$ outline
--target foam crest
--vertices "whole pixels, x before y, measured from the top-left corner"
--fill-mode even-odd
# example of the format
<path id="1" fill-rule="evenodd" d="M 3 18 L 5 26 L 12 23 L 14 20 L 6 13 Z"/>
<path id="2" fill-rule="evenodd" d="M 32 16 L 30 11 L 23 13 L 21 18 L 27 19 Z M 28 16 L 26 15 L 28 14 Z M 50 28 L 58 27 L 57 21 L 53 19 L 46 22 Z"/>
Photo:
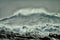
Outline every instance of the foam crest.
<path id="1" fill-rule="evenodd" d="M 25 8 L 21 9 L 14 13 L 14 15 L 22 14 L 23 15 L 28 15 L 38 13 L 49 13 L 43 8 Z"/>
<path id="2" fill-rule="evenodd" d="M 27 15 L 36 14 L 42 14 L 43 13 L 47 15 L 51 15 L 60 17 L 60 13 L 53 12 L 49 12 L 44 8 L 23 8 L 19 10 L 14 13 L 13 16 L 15 15 L 19 15 L 19 14 L 23 15 Z"/>

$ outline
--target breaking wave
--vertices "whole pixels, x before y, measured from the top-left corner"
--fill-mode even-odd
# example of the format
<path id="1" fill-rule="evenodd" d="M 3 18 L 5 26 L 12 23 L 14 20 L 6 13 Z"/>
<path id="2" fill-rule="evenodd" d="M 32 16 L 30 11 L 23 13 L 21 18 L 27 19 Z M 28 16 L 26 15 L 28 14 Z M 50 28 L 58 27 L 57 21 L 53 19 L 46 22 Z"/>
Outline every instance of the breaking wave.
<path id="1" fill-rule="evenodd" d="M 49 35 L 50 33 L 55 34 L 60 34 L 60 14 L 58 13 L 51 13 L 50 11 L 50 13 L 45 10 L 46 9 L 40 8 L 23 8 L 25 9 L 21 9 L 14 13 L 12 16 L 1 19 L 0 20 L 0 30 L 4 27 L 8 29 L 9 29 L 9 31 L 17 32 L 21 34 L 22 35 L 27 36 L 40 37 L 44 37 Z M 30 33 L 30 35 L 26 35 L 26 33 Z"/>
<path id="2" fill-rule="evenodd" d="M 50 12 L 50 13 L 43 8 L 24 8 L 22 9 L 21 9 L 14 13 L 13 15 L 19 15 L 17 14 L 26 15 L 36 14 L 40 14 L 43 13 L 49 15 L 59 16 L 60 14 L 55 12 Z"/>

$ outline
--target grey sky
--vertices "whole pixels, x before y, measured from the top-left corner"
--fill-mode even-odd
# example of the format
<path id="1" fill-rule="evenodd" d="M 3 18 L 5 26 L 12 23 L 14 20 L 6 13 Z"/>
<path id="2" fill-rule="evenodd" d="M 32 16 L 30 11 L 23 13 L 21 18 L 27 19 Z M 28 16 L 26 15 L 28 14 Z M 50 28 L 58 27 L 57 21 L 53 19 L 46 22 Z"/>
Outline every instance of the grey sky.
<path id="1" fill-rule="evenodd" d="M 28 0 L 0 0 L 0 18 L 6 17 L 12 15 L 13 13 L 21 8 L 33 7 L 34 8 L 41 8 L 41 7 L 46 9 L 48 11 L 55 12 L 57 9 L 58 7 L 58 12 L 60 12 L 60 1 L 58 0 L 30 0 L 32 1 Z"/>

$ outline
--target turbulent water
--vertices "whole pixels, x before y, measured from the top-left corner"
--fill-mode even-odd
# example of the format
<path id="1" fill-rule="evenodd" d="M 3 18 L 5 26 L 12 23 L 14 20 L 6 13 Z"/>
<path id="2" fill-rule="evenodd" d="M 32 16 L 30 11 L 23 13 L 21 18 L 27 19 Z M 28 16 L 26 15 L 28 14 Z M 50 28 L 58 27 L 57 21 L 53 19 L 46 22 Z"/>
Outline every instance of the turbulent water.
<path id="1" fill-rule="evenodd" d="M 13 31 L 15 34 L 16 32 L 22 35 L 27 36 L 29 36 L 29 34 L 27 35 L 25 34 L 28 33 L 30 33 L 30 37 L 31 36 L 35 37 L 35 38 L 48 36 L 50 33 L 53 34 L 59 34 L 60 36 L 60 14 L 59 13 L 51 12 L 47 12 L 45 9 L 41 8 L 25 8 L 21 9 L 16 12 L 12 15 L 8 17 L 0 19 L 0 31 L 2 29 L 6 30 L 5 28 L 9 29 L 8 30 L 9 31 Z"/>

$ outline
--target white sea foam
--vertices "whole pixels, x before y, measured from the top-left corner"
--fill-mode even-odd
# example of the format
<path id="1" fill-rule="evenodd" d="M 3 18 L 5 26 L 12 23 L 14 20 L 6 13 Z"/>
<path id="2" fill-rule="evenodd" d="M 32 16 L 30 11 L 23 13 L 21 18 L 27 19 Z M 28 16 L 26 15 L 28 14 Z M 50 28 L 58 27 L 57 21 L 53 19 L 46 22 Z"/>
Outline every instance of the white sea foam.
<path id="1" fill-rule="evenodd" d="M 40 13 L 40 14 L 43 13 L 47 14 L 48 15 L 52 15 L 60 17 L 60 14 L 55 12 L 48 12 L 46 9 L 42 8 L 24 8 L 22 9 L 21 9 L 15 12 L 13 15 L 19 15 L 17 14 L 27 15 Z"/>
<path id="2" fill-rule="evenodd" d="M 21 9 L 15 12 L 13 15 L 19 15 L 17 14 L 28 15 L 32 14 L 41 13 L 39 14 L 43 13 L 51 15 L 54 15 L 54 13 L 52 13 L 46 12 L 48 11 L 43 8 L 24 8 L 22 9 Z"/>
<path id="3" fill-rule="evenodd" d="M 16 15 L 20 13 L 23 15 L 29 15 L 35 13 L 48 13 L 44 10 L 46 9 L 40 8 L 24 8 L 22 9 L 21 9 L 14 13 L 14 15 Z"/>
<path id="4" fill-rule="evenodd" d="M 15 26 L 7 25 L 2 25 L 4 24 L 0 25 L 0 31 L 2 27 L 2 29 L 5 28 L 9 29 L 7 28 L 11 29 L 6 31 L 11 31 L 15 33 L 18 33 L 25 36 L 29 36 L 29 35 L 26 35 L 26 33 L 30 33 L 30 35 L 31 36 L 36 37 L 44 37 L 49 35 L 50 33 L 55 34 L 59 34 L 60 36 L 60 25 L 52 24 L 48 24 L 48 26 L 46 25 L 39 26 L 41 25 L 37 26 L 39 25 L 31 26 L 24 25 L 26 26 L 14 25 Z M 34 35 L 36 36 L 33 36 Z"/>

